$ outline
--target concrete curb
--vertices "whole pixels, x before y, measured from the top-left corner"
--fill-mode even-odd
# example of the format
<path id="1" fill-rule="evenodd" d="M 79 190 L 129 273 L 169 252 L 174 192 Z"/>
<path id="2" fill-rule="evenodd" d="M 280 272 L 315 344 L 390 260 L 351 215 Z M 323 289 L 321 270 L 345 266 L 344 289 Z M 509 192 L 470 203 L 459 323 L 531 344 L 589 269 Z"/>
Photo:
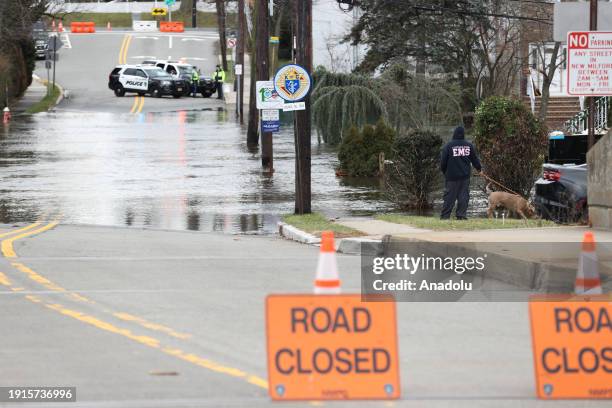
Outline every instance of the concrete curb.
<path id="1" fill-rule="evenodd" d="M 564 293 L 573 291 L 576 274 L 576 268 L 533 260 L 525 259 L 510 255 L 489 251 L 473 246 L 474 243 L 447 242 L 431 241 L 415 238 L 404 238 L 398 237 L 391 245 L 403 242 L 424 246 L 422 251 L 432 251 L 443 256 L 459 257 L 472 256 L 476 253 L 481 256 L 486 254 L 489 262 L 493 262 L 500 267 L 492 271 L 488 270 L 485 275 L 474 273 L 475 276 L 484 276 L 527 289 L 555 293 Z"/>
<path id="2" fill-rule="evenodd" d="M 300 242 L 305 244 L 314 245 L 320 244 L 320 238 L 316 237 L 315 236 L 283 222 L 278 222 L 278 227 L 279 235 L 284 238 L 295 241 Z"/>
<path id="3" fill-rule="evenodd" d="M 351 255 L 361 255 L 362 253 L 373 254 L 379 253 L 382 249 L 382 240 L 369 238 L 357 237 L 353 238 L 344 238 L 336 240 L 336 252 Z M 283 222 L 278 222 L 279 234 L 283 238 L 310 245 L 316 246 L 320 244 L 320 238 L 299 229 Z"/>
<path id="4" fill-rule="evenodd" d="M 64 98 L 64 94 L 65 90 L 64 89 L 59 83 L 55 82 L 55 86 L 59 89 L 59 95 L 57 99 L 53 105 L 49 110 L 49 111 L 53 109 L 62 102 Z M 43 84 L 47 85 L 47 81 L 41 78 L 38 75 L 34 74 L 32 76 L 34 80 L 35 80 Z"/>
<path id="5" fill-rule="evenodd" d="M 374 255 L 378 253 L 382 250 L 382 240 L 378 239 L 366 238 L 344 238 L 339 240 L 337 247 L 337 252 L 339 253 L 357 255 L 361 255 L 365 254 Z"/>

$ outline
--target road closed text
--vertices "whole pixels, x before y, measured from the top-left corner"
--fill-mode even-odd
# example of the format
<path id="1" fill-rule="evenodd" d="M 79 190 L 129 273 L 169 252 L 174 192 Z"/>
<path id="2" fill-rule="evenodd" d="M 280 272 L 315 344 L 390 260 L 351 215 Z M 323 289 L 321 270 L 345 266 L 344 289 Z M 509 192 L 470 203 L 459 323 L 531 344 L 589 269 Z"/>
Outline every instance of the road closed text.
<path id="1" fill-rule="evenodd" d="M 277 351 L 274 360 L 278 372 L 285 374 L 310 374 L 314 372 L 324 374 L 334 371 L 340 374 L 350 374 L 383 373 L 389 371 L 391 364 L 390 352 L 383 348 L 376 348 L 362 347 L 354 348 L 340 347 L 332 349 L 321 347 L 313 350 L 305 350 L 298 348 L 283 348 Z M 368 310 L 364 308 L 354 308 L 346 309 L 342 307 L 330 310 L 326 308 L 318 307 L 311 310 L 300 308 L 291 308 L 291 327 L 293 333 L 323 333 L 364 333 L 371 329 L 372 318 Z"/>
<path id="2" fill-rule="evenodd" d="M 270 394 L 273 399 L 330 399 L 395 398 L 399 397 L 398 365 L 395 320 L 395 304 L 387 302 L 362 303 L 360 295 L 313 296 L 307 295 L 283 296 L 269 296 L 267 304 L 268 338 L 268 361 Z"/>
<path id="3" fill-rule="evenodd" d="M 608 301 L 592 301 L 599 298 L 591 296 L 584 301 L 579 298 L 569 301 L 531 301 L 529 305 L 532 331 L 533 350 L 538 396 L 542 398 L 612 398 L 612 303 Z"/>
<path id="4" fill-rule="evenodd" d="M 587 344 L 577 349 L 565 347 L 548 347 L 543 350 L 541 356 L 542 366 L 546 372 L 552 374 L 561 372 L 568 373 L 595 373 L 599 371 L 612 374 L 612 323 L 607 310 L 603 307 L 592 309 L 583 307 L 573 310 L 566 307 L 554 308 L 555 332 L 561 335 L 576 333 L 598 333 L 609 338 L 610 342 L 607 346 L 597 347 Z"/>

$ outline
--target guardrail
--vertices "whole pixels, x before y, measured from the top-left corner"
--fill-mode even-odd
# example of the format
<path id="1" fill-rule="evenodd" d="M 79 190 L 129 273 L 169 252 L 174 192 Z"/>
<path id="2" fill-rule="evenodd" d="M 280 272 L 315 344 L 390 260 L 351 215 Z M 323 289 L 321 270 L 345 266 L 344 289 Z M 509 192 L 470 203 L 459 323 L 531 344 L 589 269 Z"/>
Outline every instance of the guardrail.
<path id="1" fill-rule="evenodd" d="M 159 31 L 162 32 L 184 32 L 184 23 L 182 22 L 160 22 Z"/>
<path id="2" fill-rule="evenodd" d="M 608 129 L 608 111 L 611 104 L 610 97 L 599 97 L 595 99 L 595 132 L 600 133 Z M 588 132 L 588 126 L 589 108 L 580 111 L 575 116 L 564 123 L 564 128 L 571 134 L 579 134 Z"/>
<path id="3" fill-rule="evenodd" d="M 132 26 L 133 30 L 136 31 L 157 31 L 157 22 L 155 21 L 150 21 L 134 20 Z"/>
<path id="4" fill-rule="evenodd" d="M 93 22 L 71 22 L 71 32 L 74 33 L 95 33 L 95 23 Z"/>

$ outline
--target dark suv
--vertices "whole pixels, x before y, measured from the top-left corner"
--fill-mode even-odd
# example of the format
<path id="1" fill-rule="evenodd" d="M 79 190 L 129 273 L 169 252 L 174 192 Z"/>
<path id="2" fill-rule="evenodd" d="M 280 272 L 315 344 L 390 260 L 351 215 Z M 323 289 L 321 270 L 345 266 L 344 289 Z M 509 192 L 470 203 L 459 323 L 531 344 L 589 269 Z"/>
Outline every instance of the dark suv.
<path id="1" fill-rule="evenodd" d="M 586 163 L 587 136 L 582 134 L 576 135 L 565 135 L 556 131 L 549 136 L 549 145 L 547 161 L 543 166 L 543 173 L 541 178 L 536 181 L 534 203 L 537 212 L 543 218 L 563 223 L 584 222 L 588 221 L 587 184 L 588 169 Z"/>

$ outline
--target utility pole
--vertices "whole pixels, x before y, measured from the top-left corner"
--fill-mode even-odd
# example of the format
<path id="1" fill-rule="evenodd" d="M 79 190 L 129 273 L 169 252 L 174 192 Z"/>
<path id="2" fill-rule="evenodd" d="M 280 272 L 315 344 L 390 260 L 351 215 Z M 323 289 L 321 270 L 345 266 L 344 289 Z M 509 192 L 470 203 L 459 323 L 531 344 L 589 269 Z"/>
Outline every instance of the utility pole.
<path id="1" fill-rule="evenodd" d="M 301 111 L 295 111 L 294 127 L 296 160 L 295 175 L 295 214 L 306 214 L 311 213 L 311 117 L 310 94 L 304 100 L 306 108 Z M 312 0 L 293 0 L 294 14 L 293 30 L 294 57 L 297 64 L 303 66 L 310 74 L 312 70 Z"/>
<path id="2" fill-rule="evenodd" d="M 192 27 L 195 28 L 197 27 L 197 0 L 193 0 L 192 5 Z"/>
<path id="3" fill-rule="evenodd" d="M 269 66 L 269 13 L 268 0 L 256 0 L 256 55 L 257 61 L 256 60 L 257 81 L 267 81 L 270 79 Z M 262 132 L 260 125 L 258 131 L 261 133 L 261 159 L 264 170 L 271 173 L 274 171 L 273 164 L 273 141 L 271 132 Z"/>
<path id="4" fill-rule="evenodd" d="M 53 37 L 53 61 L 52 88 L 52 93 L 55 89 L 56 70 L 57 54 L 56 55 L 57 48 L 57 35 L 56 35 L 54 36 Z"/>
<path id="5" fill-rule="evenodd" d="M 246 19 L 244 7 L 245 7 L 245 0 L 238 0 L 238 33 L 236 55 L 236 65 L 242 65 L 243 75 L 236 75 L 237 82 L 236 86 L 237 96 L 237 115 L 239 118 L 241 124 L 244 120 L 244 112 L 243 108 L 244 104 L 244 74 L 245 68 L 244 64 L 245 42 L 246 36 L 245 32 L 246 26 Z"/>
<path id="6" fill-rule="evenodd" d="M 596 118 L 595 103 L 595 98 L 591 96 L 589 99 L 588 131 L 588 137 L 587 141 L 588 145 L 587 150 L 588 151 L 592 148 L 595 142 L 595 122 Z M 597 0 L 590 0 L 590 31 L 597 31 L 598 9 L 598 5 Z"/>

